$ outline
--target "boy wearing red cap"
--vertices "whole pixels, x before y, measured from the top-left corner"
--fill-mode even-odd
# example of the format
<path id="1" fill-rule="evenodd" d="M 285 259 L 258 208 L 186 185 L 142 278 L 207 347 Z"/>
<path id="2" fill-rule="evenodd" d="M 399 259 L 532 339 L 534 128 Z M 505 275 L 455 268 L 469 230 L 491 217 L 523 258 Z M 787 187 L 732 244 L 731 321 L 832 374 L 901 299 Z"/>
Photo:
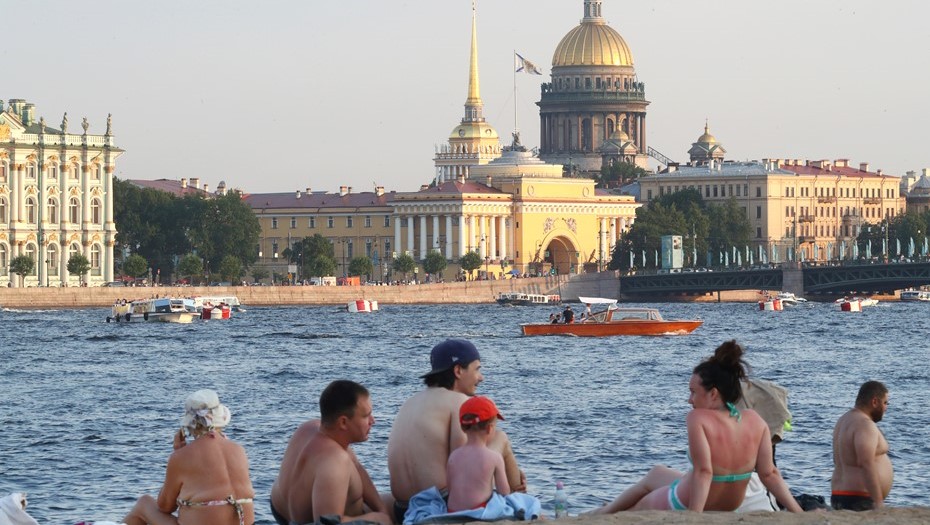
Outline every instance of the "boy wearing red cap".
<path id="1" fill-rule="evenodd" d="M 447 467 L 448 495 L 448 512 L 455 512 L 483 507 L 492 496 L 495 489 L 503 496 L 510 494 L 510 490 L 503 457 L 500 453 L 488 448 L 488 444 L 495 430 L 497 419 L 504 419 L 491 399 L 483 396 L 474 396 L 465 401 L 461 406 L 459 413 L 460 424 L 467 437 L 466 443 L 452 452 L 449 457 Z"/>

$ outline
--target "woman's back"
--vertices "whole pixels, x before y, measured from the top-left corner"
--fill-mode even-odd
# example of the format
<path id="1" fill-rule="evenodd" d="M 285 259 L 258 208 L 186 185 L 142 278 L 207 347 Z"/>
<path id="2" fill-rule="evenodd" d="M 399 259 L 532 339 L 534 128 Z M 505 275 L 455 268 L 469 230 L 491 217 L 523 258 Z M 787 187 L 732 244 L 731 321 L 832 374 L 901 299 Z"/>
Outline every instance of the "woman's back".
<path id="1" fill-rule="evenodd" d="M 201 436 L 173 453 L 169 459 L 167 479 L 175 479 L 178 484 L 177 501 L 179 505 L 178 520 L 180 524 L 232 525 L 241 523 L 250 524 L 255 522 L 253 500 L 254 492 L 250 479 L 248 461 L 244 449 L 218 432 L 214 432 Z"/>

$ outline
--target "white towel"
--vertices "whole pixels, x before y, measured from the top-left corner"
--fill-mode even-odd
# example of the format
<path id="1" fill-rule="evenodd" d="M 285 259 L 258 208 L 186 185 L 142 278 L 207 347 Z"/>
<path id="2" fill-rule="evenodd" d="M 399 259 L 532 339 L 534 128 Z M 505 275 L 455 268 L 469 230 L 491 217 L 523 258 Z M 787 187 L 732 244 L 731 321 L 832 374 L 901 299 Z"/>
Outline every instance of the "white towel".
<path id="1" fill-rule="evenodd" d="M 0 499 L 0 525 L 38 525 L 35 519 L 25 512 L 25 508 L 27 504 L 25 493 L 14 492 Z"/>

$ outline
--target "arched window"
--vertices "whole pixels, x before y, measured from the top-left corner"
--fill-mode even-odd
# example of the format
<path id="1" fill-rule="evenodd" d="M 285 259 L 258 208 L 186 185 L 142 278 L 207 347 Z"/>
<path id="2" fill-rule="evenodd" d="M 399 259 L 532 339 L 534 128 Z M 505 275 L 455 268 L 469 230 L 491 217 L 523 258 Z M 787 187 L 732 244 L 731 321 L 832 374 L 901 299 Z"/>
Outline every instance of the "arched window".
<path id="1" fill-rule="evenodd" d="M 78 197 L 72 197 L 69 202 L 69 222 L 76 225 L 80 223 L 80 203 Z"/>
<path id="2" fill-rule="evenodd" d="M 9 222 L 8 213 L 8 204 L 6 198 L 0 198 L 0 223 L 5 224 Z"/>
<path id="3" fill-rule="evenodd" d="M 99 180 L 100 178 L 100 173 L 101 169 L 99 165 L 100 164 L 94 164 L 91 168 L 91 178 L 94 180 Z"/>
<path id="4" fill-rule="evenodd" d="M 47 205 L 48 221 L 53 224 L 57 224 L 59 222 L 58 209 L 58 201 L 54 198 L 50 197 L 48 200 Z"/>
<path id="5" fill-rule="evenodd" d="M 58 164 L 54 163 L 53 163 L 48 166 L 48 178 L 52 179 L 56 179 L 58 176 Z"/>
<path id="6" fill-rule="evenodd" d="M 74 179 L 75 179 L 79 178 L 80 168 L 78 164 L 73 162 L 70 166 L 69 173 L 69 178 Z"/>
<path id="7" fill-rule="evenodd" d="M 6 182 L 7 176 L 7 164 L 4 162 L 0 162 L 0 182 Z"/>
<path id="8" fill-rule="evenodd" d="M 8 248 L 6 244 L 0 244 L 0 275 L 4 276 L 8 275 L 9 261 L 9 253 Z"/>
<path id="9" fill-rule="evenodd" d="M 97 276 L 101 275 L 101 248 L 99 244 L 93 244 L 90 251 L 91 257 L 90 256 L 91 274 Z"/>
<path id="10" fill-rule="evenodd" d="M 69 261 L 77 255 L 81 254 L 81 250 L 79 245 L 76 243 L 72 243 L 69 247 L 69 257 L 68 259 Z"/>
<path id="11" fill-rule="evenodd" d="M 25 248 L 24 255 L 32 257 L 35 264 L 28 275 L 32 276 L 36 276 L 36 270 L 38 262 L 37 254 L 36 245 L 32 243 L 28 243 Z"/>
<path id="12" fill-rule="evenodd" d="M 47 253 L 46 262 L 49 276 L 58 276 L 59 272 L 59 260 L 58 247 L 55 245 L 49 245 L 47 248 Z"/>
<path id="13" fill-rule="evenodd" d="M 36 224 L 36 202 L 34 198 L 28 197 L 25 203 L 26 217 L 27 223 L 32 224 Z"/>
<path id="14" fill-rule="evenodd" d="M 37 168 L 35 163 L 31 162 L 27 164 L 26 169 L 26 178 L 29 179 L 35 179 L 36 177 Z"/>
<path id="15" fill-rule="evenodd" d="M 100 200 L 96 198 L 92 200 L 91 207 L 91 222 L 94 224 L 101 224 L 101 205 Z"/>

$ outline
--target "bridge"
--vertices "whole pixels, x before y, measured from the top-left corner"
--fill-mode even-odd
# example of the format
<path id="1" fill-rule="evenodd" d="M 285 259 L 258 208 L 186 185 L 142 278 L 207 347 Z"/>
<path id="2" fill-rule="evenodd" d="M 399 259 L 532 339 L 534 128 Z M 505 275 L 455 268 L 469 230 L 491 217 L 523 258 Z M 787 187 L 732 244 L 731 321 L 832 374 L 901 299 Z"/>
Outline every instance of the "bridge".
<path id="1" fill-rule="evenodd" d="M 623 275 L 620 279 L 621 294 L 628 297 L 645 296 L 673 296 L 702 295 L 721 291 L 744 290 L 783 290 L 806 295 L 838 295 L 864 293 L 891 293 L 898 290 L 930 284 L 930 260 L 870 264 L 858 261 L 840 261 L 829 263 L 789 263 L 750 268 L 689 268 L 676 271 L 664 270 Z"/>

